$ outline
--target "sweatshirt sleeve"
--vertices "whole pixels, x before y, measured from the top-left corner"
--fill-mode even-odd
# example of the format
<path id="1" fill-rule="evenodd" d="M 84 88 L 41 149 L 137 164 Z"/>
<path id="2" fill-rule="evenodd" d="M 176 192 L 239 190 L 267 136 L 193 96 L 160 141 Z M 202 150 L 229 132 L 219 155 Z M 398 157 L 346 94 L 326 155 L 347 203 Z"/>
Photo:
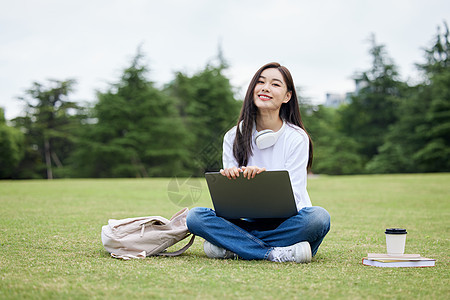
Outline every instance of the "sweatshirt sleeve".
<path id="1" fill-rule="evenodd" d="M 222 157 L 223 163 L 223 168 L 229 168 L 234 166 L 238 167 L 238 163 L 235 158 L 233 154 L 233 145 L 235 137 L 236 127 L 236 126 L 231 129 L 224 135 L 223 146 L 223 153 Z"/>
<path id="2" fill-rule="evenodd" d="M 297 131 L 290 139 L 289 137 L 290 144 L 287 150 L 287 158 L 285 164 L 286 169 L 289 173 L 298 211 L 299 210 L 304 207 L 312 206 L 306 187 L 307 187 L 307 165 L 309 157 L 309 139 L 305 133 Z"/>

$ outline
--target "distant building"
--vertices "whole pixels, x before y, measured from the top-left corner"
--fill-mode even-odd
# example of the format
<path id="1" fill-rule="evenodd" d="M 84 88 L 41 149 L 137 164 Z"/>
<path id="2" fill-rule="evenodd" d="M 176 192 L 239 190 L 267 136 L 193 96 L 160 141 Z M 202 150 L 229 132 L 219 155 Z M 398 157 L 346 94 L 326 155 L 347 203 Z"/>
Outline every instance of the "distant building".
<path id="1" fill-rule="evenodd" d="M 358 95 L 361 89 L 362 89 L 367 86 L 367 82 L 360 80 L 355 79 L 355 90 L 352 92 L 348 92 L 344 94 L 331 93 L 327 93 L 326 96 L 326 100 L 324 104 L 324 105 L 328 107 L 332 107 L 336 108 L 343 104 L 347 104 L 351 102 L 351 97 L 354 95 Z"/>
<path id="2" fill-rule="evenodd" d="M 343 104 L 348 103 L 349 103 L 350 99 L 350 97 L 352 93 L 341 94 L 333 93 L 327 93 L 326 96 L 325 106 L 329 107 L 333 107 L 336 108 Z"/>
<path id="3" fill-rule="evenodd" d="M 367 81 L 359 80 L 360 79 L 355 79 L 355 92 L 354 92 L 357 96 L 359 92 L 359 91 L 364 88 L 368 86 Z"/>

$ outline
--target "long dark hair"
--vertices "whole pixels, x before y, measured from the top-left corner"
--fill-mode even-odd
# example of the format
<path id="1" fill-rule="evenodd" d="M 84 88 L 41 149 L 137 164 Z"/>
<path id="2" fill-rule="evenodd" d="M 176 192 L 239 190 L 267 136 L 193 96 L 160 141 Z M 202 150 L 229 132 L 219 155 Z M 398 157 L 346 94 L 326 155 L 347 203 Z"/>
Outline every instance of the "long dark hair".
<path id="1" fill-rule="evenodd" d="M 309 142 L 309 156 L 307 168 L 311 168 L 313 157 L 313 147 L 311 139 L 302 122 L 300 113 L 298 100 L 293 80 L 291 75 L 288 69 L 276 62 L 272 62 L 263 66 L 256 72 L 251 81 L 248 88 L 241 111 L 236 132 L 236 137 L 233 146 L 233 153 L 240 167 L 241 166 L 246 166 L 248 162 L 249 158 L 252 154 L 252 138 L 253 124 L 255 123 L 257 114 L 257 108 L 254 102 L 254 89 L 263 71 L 270 68 L 274 68 L 280 71 L 286 84 L 288 92 L 291 92 L 291 98 L 288 102 L 281 105 L 279 115 L 282 120 L 295 125 L 303 129 L 308 136 Z M 242 126 L 238 125 L 242 122 Z"/>

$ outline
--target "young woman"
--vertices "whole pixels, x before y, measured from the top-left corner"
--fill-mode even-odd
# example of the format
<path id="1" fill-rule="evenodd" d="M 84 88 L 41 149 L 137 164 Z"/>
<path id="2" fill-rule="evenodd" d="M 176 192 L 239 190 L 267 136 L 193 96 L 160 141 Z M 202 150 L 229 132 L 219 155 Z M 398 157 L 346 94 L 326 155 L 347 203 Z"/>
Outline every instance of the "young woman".
<path id="1" fill-rule="evenodd" d="M 228 220 L 217 216 L 212 209 L 199 207 L 191 209 L 187 218 L 187 226 L 192 233 L 205 239 L 204 248 L 206 255 L 211 258 L 232 258 L 238 256 L 246 260 L 263 259 L 280 262 L 291 261 L 308 263 L 316 253 L 330 226 L 330 217 L 327 211 L 320 207 L 313 207 L 306 189 L 307 181 L 307 169 L 311 166 L 313 154 L 311 140 L 302 123 L 294 83 L 289 70 L 277 63 L 269 63 L 260 68 L 254 76 L 248 88 L 239 119 L 238 124 L 225 134 L 223 145 L 223 168 L 220 173 L 232 180 L 240 176 L 250 179 L 267 170 L 287 170 L 290 176 L 298 212 L 295 216 L 282 221 L 246 219 L 242 220 Z M 262 138 L 267 131 L 272 137 L 272 141 Z"/>

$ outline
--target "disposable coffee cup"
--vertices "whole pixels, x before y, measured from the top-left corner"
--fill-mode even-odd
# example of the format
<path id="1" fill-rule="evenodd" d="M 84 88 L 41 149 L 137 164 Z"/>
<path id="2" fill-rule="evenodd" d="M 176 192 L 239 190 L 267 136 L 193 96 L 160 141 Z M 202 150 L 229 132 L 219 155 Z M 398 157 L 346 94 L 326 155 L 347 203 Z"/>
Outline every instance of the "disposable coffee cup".
<path id="1" fill-rule="evenodd" d="M 386 240 L 387 254 L 390 255 L 403 255 L 404 253 L 406 240 L 406 236 L 407 232 L 406 229 L 396 228 L 389 228 L 385 230 Z"/>

